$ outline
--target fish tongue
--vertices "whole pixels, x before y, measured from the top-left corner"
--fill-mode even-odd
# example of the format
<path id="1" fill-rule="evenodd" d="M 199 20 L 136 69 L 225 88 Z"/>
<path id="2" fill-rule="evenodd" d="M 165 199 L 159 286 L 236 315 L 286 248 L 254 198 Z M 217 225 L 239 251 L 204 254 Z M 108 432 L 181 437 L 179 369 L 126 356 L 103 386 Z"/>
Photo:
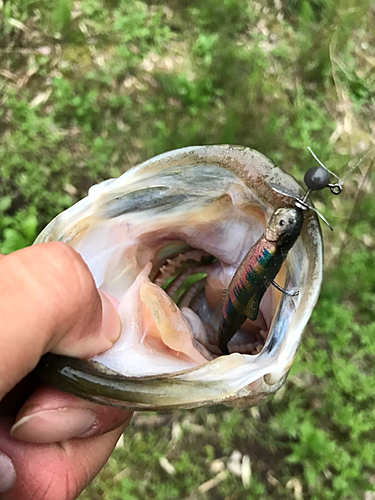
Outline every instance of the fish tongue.
<path id="1" fill-rule="evenodd" d="M 202 356 L 193 345 L 193 335 L 180 310 L 167 294 L 161 288 L 149 281 L 145 281 L 140 287 L 139 292 L 140 299 L 144 303 L 143 328 L 147 337 L 144 341 L 148 342 L 152 338 L 159 339 L 169 348 L 176 352 L 177 355 L 185 354 L 189 358 L 199 364 L 207 362 L 207 359 Z"/>

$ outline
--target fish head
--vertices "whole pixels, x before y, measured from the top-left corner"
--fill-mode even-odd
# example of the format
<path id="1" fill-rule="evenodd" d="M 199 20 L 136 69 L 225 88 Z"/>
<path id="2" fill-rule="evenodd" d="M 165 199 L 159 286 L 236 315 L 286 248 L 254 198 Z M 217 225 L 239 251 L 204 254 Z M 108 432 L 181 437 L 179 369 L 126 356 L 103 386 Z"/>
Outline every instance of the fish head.
<path id="1" fill-rule="evenodd" d="M 82 256 L 92 273 L 98 288 L 110 297 L 121 318 L 122 332 L 119 341 L 108 351 L 90 360 L 83 360 L 48 354 L 42 359 L 38 369 L 40 376 L 60 389 L 97 402 L 127 408 L 152 410 L 196 407 L 224 403 L 243 405 L 256 404 L 281 386 L 293 362 L 305 327 L 318 298 L 322 277 L 322 242 L 317 216 L 311 211 L 303 213 L 303 226 L 276 279 L 280 286 L 299 289 L 299 295 L 289 297 L 270 286 L 262 299 L 256 321 L 247 320 L 228 345 L 231 355 L 221 356 L 217 334 L 222 304 L 222 295 L 245 255 L 264 232 L 276 209 L 295 211 L 293 200 L 273 189 L 274 184 L 282 191 L 303 192 L 296 181 L 261 153 L 248 148 L 222 145 L 190 147 L 162 154 L 131 169 L 118 178 L 105 181 L 91 188 L 87 197 L 56 217 L 41 233 L 35 243 L 57 240 L 69 244 Z"/>

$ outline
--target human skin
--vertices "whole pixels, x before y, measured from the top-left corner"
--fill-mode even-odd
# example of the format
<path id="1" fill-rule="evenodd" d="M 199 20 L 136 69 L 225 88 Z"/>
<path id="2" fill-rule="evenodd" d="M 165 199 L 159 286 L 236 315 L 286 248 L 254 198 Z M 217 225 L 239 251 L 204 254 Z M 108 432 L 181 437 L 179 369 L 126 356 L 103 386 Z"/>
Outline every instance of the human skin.
<path id="1" fill-rule="evenodd" d="M 92 480 L 106 462 L 116 443 L 132 416 L 131 412 L 94 404 L 45 386 L 33 387 L 30 377 L 24 379 L 34 369 L 42 355 L 47 352 L 86 358 L 99 354 L 110 348 L 120 335 L 120 320 L 110 300 L 97 290 L 91 274 L 81 257 L 70 247 L 62 243 L 52 242 L 23 249 L 6 256 L 0 254 L 0 500 L 74 500 Z"/>

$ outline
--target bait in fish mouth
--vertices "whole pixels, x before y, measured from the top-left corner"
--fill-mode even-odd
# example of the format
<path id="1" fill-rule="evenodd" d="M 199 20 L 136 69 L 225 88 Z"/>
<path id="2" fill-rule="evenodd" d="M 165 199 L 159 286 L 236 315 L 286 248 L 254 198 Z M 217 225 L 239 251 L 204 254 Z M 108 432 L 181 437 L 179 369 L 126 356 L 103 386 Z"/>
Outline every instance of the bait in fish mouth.
<path id="1" fill-rule="evenodd" d="M 339 180 L 337 176 L 326 168 L 309 148 L 310 152 L 320 165 L 309 169 L 303 178 L 308 189 L 302 200 L 291 193 L 286 193 L 273 186 L 276 192 L 292 197 L 295 201 L 295 208 L 280 208 L 273 213 L 263 235 L 250 250 L 243 260 L 235 273 L 225 294 L 218 334 L 220 349 L 223 354 L 230 354 L 227 345 L 229 340 L 234 336 L 246 319 L 256 320 L 259 312 L 259 304 L 268 287 L 272 284 L 279 290 L 288 295 L 295 296 L 300 292 L 289 292 L 278 285 L 273 281 L 280 269 L 290 250 L 295 243 L 300 233 L 303 222 L 303 211 L 314 210 L 327 225 L 332 228 L 323 216 L 312 206 L 307 203 L 308 196 L 313 191 L 329 187 L 332 193 L 336 195 L 341 193 L 343 187 L 338 183 L 334 184 L 330 183 L 329 174 L 333 175 Z"/>
<path id="2" fill-rule="evenodd" d="M 229 146 L 198 146 L 165 153 L 129 170 L 117 179 L 111 179 L 91 188 L 87 197 L 55 218 L 37 238 L 36 243 L 56 240 L 68 243 L 80 253 L 94 276 L 97 287 L 115 302 L 122 324 L 122 333 L 119 340 L 110 350 L 88 361 L 48 354 L 43 357 L 38 368 L 40 377 L 60 389 L 97 402 L 120 407 L 149 410 L 187 408 L 224 403 L 243 405 L 256 404 L 277 390 L 283 383 L 295 357 L 305 327 L 318 298 L 322 277 L 322 242 L 317 216 L 297 182 L 263 155 L 248 148 Z M 222 295 L 230 296 L 230 284 L 245 257 L 263 235 L 274 225 L 273 216 L 279 209 L 298 213 L 301 227 L 290 248 L 284 243 L 283 258 L 277 270 L 262 272 L 281 289 L 298 290 L 298 295 L 283 293 L 273 286 L 267 286 L 258 296 L 256 319 L 244 319 L 225 341 L 220 341 L 219 330 L 223 309 Z M 230 355 L 223 356 L 221 351 L 226 345 Z M 298 207 L 297 202 L 306 204 L 309 209 Z"/>

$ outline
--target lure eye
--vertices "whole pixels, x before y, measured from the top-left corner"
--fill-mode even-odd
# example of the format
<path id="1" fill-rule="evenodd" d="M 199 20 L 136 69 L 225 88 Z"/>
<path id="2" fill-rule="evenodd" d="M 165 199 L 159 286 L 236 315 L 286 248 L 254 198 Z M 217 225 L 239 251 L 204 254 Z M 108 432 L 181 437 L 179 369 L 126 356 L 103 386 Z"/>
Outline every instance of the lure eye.
<path id="1" fill-rule="evenodd" d="M 282 218 L 279 223 L 280 226 L 284 226 L 285 222 Z"/>

